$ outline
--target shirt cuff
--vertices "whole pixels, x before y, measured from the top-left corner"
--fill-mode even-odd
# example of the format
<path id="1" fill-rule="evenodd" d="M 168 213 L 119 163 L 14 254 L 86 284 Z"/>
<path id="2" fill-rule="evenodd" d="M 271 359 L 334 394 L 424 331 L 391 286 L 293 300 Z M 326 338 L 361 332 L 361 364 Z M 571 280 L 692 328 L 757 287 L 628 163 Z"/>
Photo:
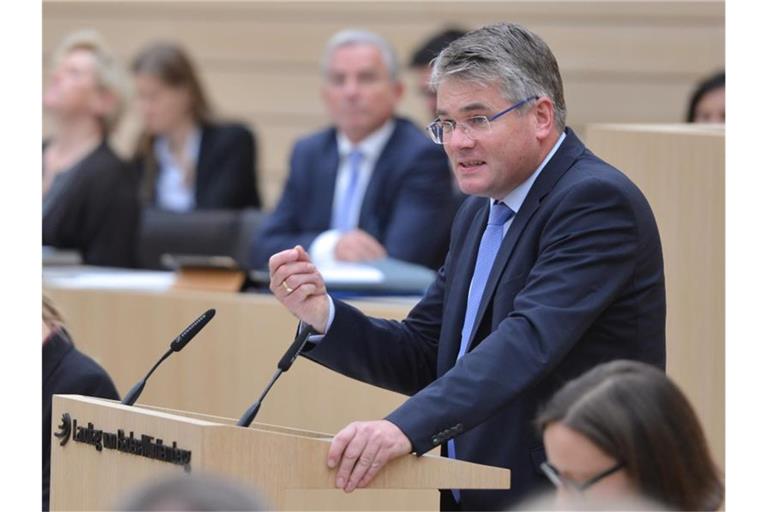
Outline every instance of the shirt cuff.
<path id="1" fill-rule="evenodd" d="M 310 257 L 315 264 L 318 265 L 335 261 L 335 248 L 342 234 L 341 230 L 328 230 L 323 232 L 314 239 L 309 248 L 309 253 Z"/>
<path id="2" fill-rule="evenodd" d="M 319 344 L 323 340 L 326 333 L 328 333 L 335 317 L 335 306 L 333 301 L 329 294 L 325 294 L 329 302 L 329 311 L 328 320 L 326 324 L 324 333 L 309 336 L 308 341 L 314 344 Z M 301 321 L 302 326 L 305 324 Z"/>

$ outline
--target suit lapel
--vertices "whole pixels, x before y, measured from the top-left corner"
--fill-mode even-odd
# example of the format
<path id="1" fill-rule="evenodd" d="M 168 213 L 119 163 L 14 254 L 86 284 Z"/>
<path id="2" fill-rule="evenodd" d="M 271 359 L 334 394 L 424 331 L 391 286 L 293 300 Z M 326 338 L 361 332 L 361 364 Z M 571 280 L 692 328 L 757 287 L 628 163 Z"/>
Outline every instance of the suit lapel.
<path id="1" fill-rule="evenodd" d="M 326 226 L 326 229 L 331 226 L 336 180 L 340 159 L 335 130 L 332 129 L 328 131 L 328 137 L 324 145 L 324 149 L 320 152 L 311 178 L 314 186 L 311 192 L 314 196 L 322 199 L 319 203 L 319 211 L 312 213 L 317 215 L 316 220 L 318 225 Z M 307 197 L 309 205 L 315 203 Z"/>
<path id="2" fill-rule="evenodd" d="M 456 360 L 461 340 L 462 325 L 466 312 L 468 293 L 473 274 L 480 242 L 488 220 L 490 203 L 486 198 L 482 198 L 483 206 L 477 208 L 469 222 L 469 227 L 463 240 L 458 243 L 459 249 L 457 257 L 451 270 L 456 277 L 451 281 L 450 302 L 445 309 L 456 312 L 451 317 L 450 324 L 444 326 L 443 331 L 449 333 L 450 338 L 447 353 L 450 357 L 448 368 L 452 367 Z"/>
<path id="3" fill-rule="evenodd" d="M 398 120 L 393 131 L 381 152 L 376 162 L 366 189 L 361 207 L 359 221 L 359 226 L 375 237 L 379 237 L 382 233 L 378 220 L 379 216 L 375 214 L 379 202 L 379 196 L 385 192 L 386 179 L 392 174 L 392 170 L 397 163 L 397 148 L 399 144 L 397 140 L 401 132 L 401 123 Z"/>
<path id="4" fill-rule="evenodd" d="M 203 203 L 202 196 L 207 187 L 209 180 L 209 175 L 212 169 L 207 163 L 210 153 L 211 134 L 212 128 L 208 125 L 203 125 L 201 129 L 201 136 L 198 156 L 195 168 L 195 198 L 198 205 Z"/>
<path id="5" fill-rule="evenodd" d="M 566 129 L 566 137 L 561 146 L 544 168 L 536 180 L 515 217 L 504 239 L 496 257 L 483 293 L 478 312 L 471 333 L 469 350 L 476 343 L 475 337 L 482 319 L 494 294 L 500 278 L 511 259 L 513 251 L 532 216 L 537 211 L 542 200 L 552 189 L 565 172 L 569 169 L 575 160 L 577 155 L 583 151 L 584 146 L 570 129 Z"/>

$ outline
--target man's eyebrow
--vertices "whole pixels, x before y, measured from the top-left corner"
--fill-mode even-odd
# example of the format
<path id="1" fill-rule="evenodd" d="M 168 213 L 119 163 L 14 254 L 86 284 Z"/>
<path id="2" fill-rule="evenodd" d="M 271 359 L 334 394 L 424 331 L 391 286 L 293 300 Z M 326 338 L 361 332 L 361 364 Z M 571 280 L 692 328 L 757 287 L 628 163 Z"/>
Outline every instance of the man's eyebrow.
<path id="1" fill-rule="evenodd" d="M 475 102 L 462 106 L 459 110 L 459 112 L 471 112 L 483 110 L 485 111 L 490 110 L 486 104 L 479 102 Z M 445 111 L 437 108 L 436 113 L 437 116 L 444 116 L 448 114 Z"/>

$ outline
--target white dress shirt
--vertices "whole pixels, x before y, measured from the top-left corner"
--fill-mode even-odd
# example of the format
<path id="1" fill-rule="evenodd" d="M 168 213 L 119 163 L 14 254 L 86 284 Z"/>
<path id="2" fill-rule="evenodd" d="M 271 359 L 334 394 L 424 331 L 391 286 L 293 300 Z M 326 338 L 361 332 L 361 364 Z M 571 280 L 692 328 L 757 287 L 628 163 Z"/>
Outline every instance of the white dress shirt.
<path id="1" fill-rule="evenodd" d="M 354 146 L 349 139 L 339 131 L 337 131 L 337 146 L 339 150 L 339 167 L 337 171 L 332 211 L 336 211 L 339 205 L 337 203 L 343 200 L 351 178 L 351 171 L 348 159 L 348 155 L 354 150 L 358 150 L 363 154 L 354 196 L 351 205 L 351 217 L 359 220 L 360 212 L 370 179 L 376 164 L 382 151 L 389 140 L 395 128 L 395 121 L 391 119 L 380 128 Z M 309 247 L 309 255 L 316 264 L 334 261 L 335 247 L 343 233 L 335 229 L 329 229 L 318 235 Z"/>
<path id="2" fill-rule="evenodd" d="M 184 183 L 185 172 L 176 160 L 169 146 L 168 138 L 159 135 L 154 142 L 154 150 L 158 165 L 157 192 L 157 204 L 161 209 L 179 212 L 187 212 L 195 209 L 195 187 L 194 182 L 190 184 Z M 199 155 L 202 132 L 198 127 L 187 139 L 184 150 L 185 157 L 192 167 L 196 168 Z"/>

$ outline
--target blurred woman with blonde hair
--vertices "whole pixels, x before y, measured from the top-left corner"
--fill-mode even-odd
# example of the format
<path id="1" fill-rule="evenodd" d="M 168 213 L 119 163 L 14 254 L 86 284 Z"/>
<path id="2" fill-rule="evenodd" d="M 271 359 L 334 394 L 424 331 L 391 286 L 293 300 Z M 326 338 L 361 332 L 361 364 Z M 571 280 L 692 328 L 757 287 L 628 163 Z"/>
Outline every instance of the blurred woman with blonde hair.
<path id="1" fill-rule="evenodd" d="M 97 33 L 90 31 L 79 31 L 67 37 L 54 54 L 52 72 L 42 101 L 51 124 L 50 137 L 43 143 L 43 244 L 57 248 L 78 250 L 85 264 L 129 267 L 134 265 L 134 247 L 139 215 L 137 180 L 125 163 L 117 156 L 109 145 L 108 138 L 119 119 L 124 105 L 123 76 L 119 66 Z"/>

